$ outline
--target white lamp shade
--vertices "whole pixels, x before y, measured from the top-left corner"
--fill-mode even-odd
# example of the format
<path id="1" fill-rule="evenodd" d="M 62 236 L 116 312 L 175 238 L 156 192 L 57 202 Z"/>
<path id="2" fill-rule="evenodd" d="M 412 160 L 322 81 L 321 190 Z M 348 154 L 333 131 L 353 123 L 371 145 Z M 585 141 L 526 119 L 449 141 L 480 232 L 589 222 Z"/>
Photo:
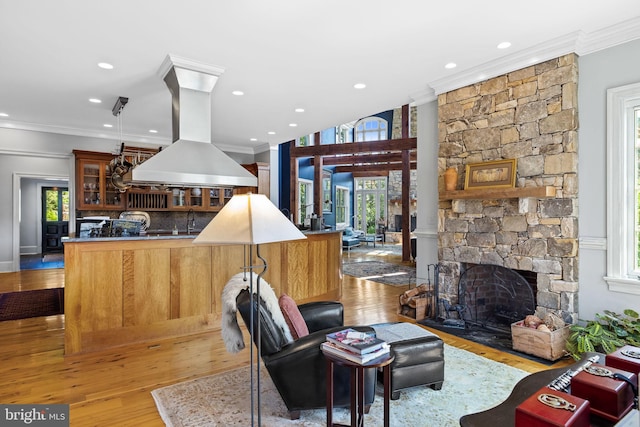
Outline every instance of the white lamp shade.
<path id="1" fill-rule="evenodd" d="M 304 239 L 307 238 L 264 194 L 248 194 L 234 195 L 194 240 L 193 244 L 257 244 Z"/>

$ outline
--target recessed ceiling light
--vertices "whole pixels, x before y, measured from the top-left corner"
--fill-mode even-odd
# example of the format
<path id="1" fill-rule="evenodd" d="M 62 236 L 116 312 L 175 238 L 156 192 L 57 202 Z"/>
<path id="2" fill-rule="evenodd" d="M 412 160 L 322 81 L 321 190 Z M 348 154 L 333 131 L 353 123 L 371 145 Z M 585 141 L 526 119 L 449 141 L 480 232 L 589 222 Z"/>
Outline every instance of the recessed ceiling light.
<path id="1" fill-rule="evenodd" d="M 114 67 L 112 64 L 104 62 L 101 62 L 97 64 L 99 68 L 110 70 L 114 68 Z"/>
<path id="2" fill-rule="evenodd" d="M 158 131 L 154 129 L 150 129 L 149 132 L 150 133 L 155 133 L 153 134 L 158 133 Z"/>
<path id="3" fill-rule="evenodd" d="M 498 44 L 497 47 L 499 49 L 505 49 L 510 47 L 511 45 L 511 43 L 505 41 Z"/>
<path id="4" fill-rule="evenodd" d="M 289 126 L 292 127 L 297 127 L 297 124 L 295 123 L 290 123 Z"/>
<path id="5" fill-rule="evenodd" d="M 103 102 L 99 99 L 95 98 L 91 98 L 90 97 L 89 102 L 94 103 L 100 103 Z"/>
<path id="6" fill-rule="evenodd" d="M 257 141 L 257 138 L 250 138 L 250 141 L 255 142 Z"/>
<path id="7" fill-rule="evenodd" d="M 301 113 L 305 111 L 304 108 L 296 108 L 294 111 L 298 113 Z"/>
<path id="8" fill-rule="evenodd" d="M 458 64 L 450 62 L 452 63 L 447 63 L 445 66 L 446 69 L 452 69 L 458 66 L 456 65 Z"/>
<path id="9" fill-rule="evenodd" d="M 273 131 L 269 131 L 268 134 L 270 135 L 274 135 L 277 133 Z"/>
<path id="10" fill-rule="evenodd" d="M 362 89 L 366 88 L 366 84 L 362 83 L 356 83 L 355 85 L 354 83 L 354 88 L 357 89 Z"/>
<path id="11" fill-rule="evenodd" d="M 239 90 L 234 90 L 232 93 L 233 95 L 240 96 L 244 95 L 244 92 Z"/>
<path id="12" fill-rule="evenodd" d="M 114 126 L 111 124 L 103 124 L 104 127 L 108 128 L 112 128 Z"/>
<path id="13" fill-rule="evenodd" d="M 9 114 L 5 113 L 0 113 L 0 117 L 9 117 Z"/>

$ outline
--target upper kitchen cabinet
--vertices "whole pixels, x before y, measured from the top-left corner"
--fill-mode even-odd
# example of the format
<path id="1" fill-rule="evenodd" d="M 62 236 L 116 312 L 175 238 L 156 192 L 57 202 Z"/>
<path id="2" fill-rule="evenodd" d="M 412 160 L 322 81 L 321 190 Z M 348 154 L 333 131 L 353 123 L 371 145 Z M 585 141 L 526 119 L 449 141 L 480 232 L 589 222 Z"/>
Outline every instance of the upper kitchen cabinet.
<path id="1" fill-rule="evenodd" d="M 76 161 L 76 180 L 77 186 L 76 193 L 77 197 L 76 204 L 76 209 L 81 210 L 123 210 L 124 206 L 125 194 L 116 188 L 112 180 L 112 172 L 110 162 L 113 158 L 113 155 L 106 153 L 98 153 L 75 150 L 73 151 Z"/>
<path id="2" fill-rule="evenodd" d="M 113 154 L 74 150 L 76 162 L 76 210 L 108 210 L 185 211 L 191 210 L 215 212 L 220 210 L 231 198 L 234 194 L 255 193 L 265 194 L 268 198 L 270 191 L 269 165 L 265 163 L 256 163 L 241 165 L 258 178 L 258 186 L 229 188 L 220 187 L 180 188 L 169 186 L 124 186 L 119 169 L 123 163 L 134 164 L 141 163 L 140 155 L 149 156 L 150 153 L 135 149 L 126 149 L 120 156 L 114 156 Z"/>
<path id="3" fill-rule="evenodd" d="M 241 165 L 258 178 L 258 187 L 237 187 L 235 190 L 235 194 L 247 194 L 245 193 L 264 194 L 268 199 L 270 196 L 270 166 L 266 163 L 257 162 L 255 163 Z"/>
<path id="4" fill-rule="evenodd" d="M 171 192 L 171 208 L 174 210 L 187 210 L 191 209 L 198 210 L 202 210 L 206 208 L 206 204 L 204 203 L 206 192 L 201 188 L 174 188 Z"/>

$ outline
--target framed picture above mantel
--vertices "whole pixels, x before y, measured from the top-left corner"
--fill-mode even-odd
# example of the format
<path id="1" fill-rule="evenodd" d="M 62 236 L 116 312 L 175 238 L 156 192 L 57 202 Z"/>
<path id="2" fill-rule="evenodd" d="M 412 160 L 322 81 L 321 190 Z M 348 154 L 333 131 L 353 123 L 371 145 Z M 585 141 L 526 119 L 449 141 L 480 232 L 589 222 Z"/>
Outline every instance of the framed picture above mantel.
<path id="1" fill-rule="evenodd" d="M 506 159 L 479 163 L 467 164 L 466 167 L 464 190 L 514 187 L 516 175 L 516 159 Z"/>

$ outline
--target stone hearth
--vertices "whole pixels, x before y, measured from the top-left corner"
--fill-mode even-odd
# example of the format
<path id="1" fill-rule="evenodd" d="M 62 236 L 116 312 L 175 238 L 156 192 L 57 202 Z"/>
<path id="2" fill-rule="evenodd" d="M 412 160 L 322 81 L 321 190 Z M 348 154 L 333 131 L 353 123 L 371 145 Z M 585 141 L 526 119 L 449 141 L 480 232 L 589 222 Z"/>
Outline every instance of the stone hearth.
<path id="1" fill-rule="evenodd" d="M 439 95 L 439 175 L 452 166 L 458 170 L 458 189 L 463 189 L 466 164 L 503 159 L 517 159 L 516 187 L 554 186 L 556 190 L 556 198 L 533 198 L 485 199 L 480 196 L 476 199 L 441 200 L 439 206 L 439 280 L 440 296 L 456 301 L 462 263 L 489 264 L 536 273 L 535 313 L 542 317 L 548 312 L 554 312 L 571 324 L 577 320 L 578 263 L 577 120 L 577 57 L 570 54 L 482 82 Z"/>

